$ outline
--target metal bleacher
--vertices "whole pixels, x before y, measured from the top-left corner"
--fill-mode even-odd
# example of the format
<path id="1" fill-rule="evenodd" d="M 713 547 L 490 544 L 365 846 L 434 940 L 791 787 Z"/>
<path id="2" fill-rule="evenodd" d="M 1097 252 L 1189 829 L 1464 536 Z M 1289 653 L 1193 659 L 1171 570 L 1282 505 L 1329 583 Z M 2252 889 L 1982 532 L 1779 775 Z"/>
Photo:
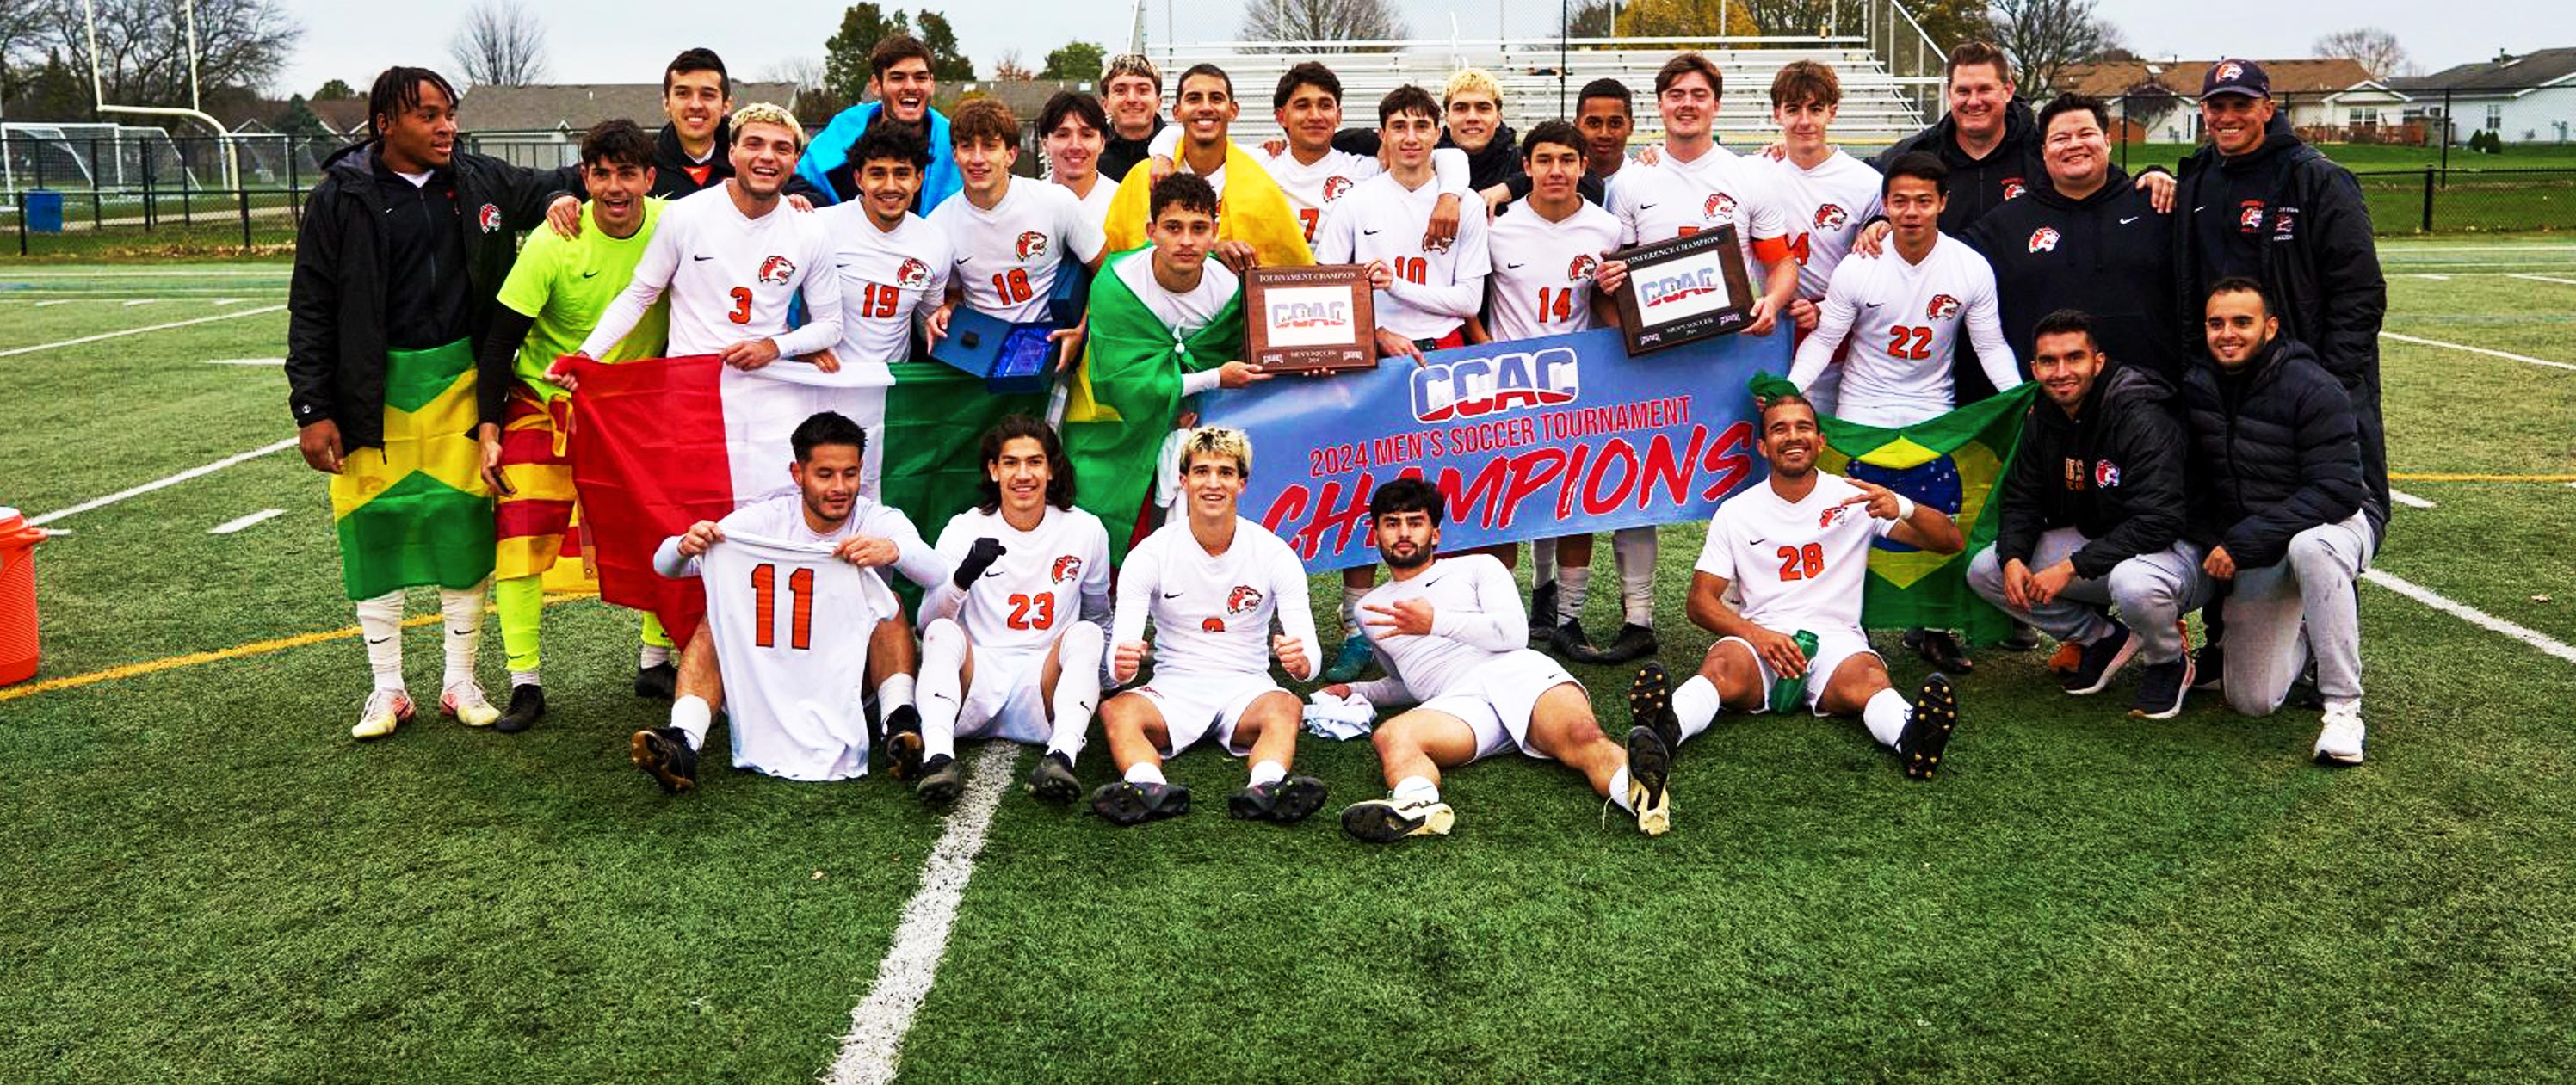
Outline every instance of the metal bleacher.
<path id="1" fill-rule="evenodd" d="M 1773 74 L 1792 60 L 1814 60 L 1835 68 L 1844 93 L 1834 128 L 1836 142 L 1857 145 L 1886 144 L 1920 129 L 1927 120 L 1916 105 L 1924 79 L 1893 76 L 1863 38 L 1818 36 L 1577 39 L 1536 38 L 1322 42 L 1238 42 L 1150 45 L 1145 50 L 1165 74 L 1167 95 L 1176 90 L 1176 75 L 1196 63 L 1213 63 L 1227 70 L 1243 108 L 1231 131 L 1238 142 L 1254 144 L 1280 134 L 1268 104 L 1277 79 L 1292 65 L 1314 59 L 1330 66 L 1342 82 L 1345 125 L 1369 126 L 1378 99 L 1401 84 L 1416 83 L 1437 96 L 1450 73 L 1469 65 L 1492 71 L 1503 90 L 1503 119 L 1521 132 L 1546 118 L 1571 117 L 1576 94 L 1592 79 L 1611 76 L 1628 86 L 1637 98 L 1633 144 L 1660 140 L 1662 127 L 1651 94 L 1655 71 L 1676 52 L 1695 48 L 1718 64 L 1724 83 L 1715 129 L 1722 142 L 1739 145 L 1767 143 L 1777 132 L 1770 119 L 1768 92 Z"/>

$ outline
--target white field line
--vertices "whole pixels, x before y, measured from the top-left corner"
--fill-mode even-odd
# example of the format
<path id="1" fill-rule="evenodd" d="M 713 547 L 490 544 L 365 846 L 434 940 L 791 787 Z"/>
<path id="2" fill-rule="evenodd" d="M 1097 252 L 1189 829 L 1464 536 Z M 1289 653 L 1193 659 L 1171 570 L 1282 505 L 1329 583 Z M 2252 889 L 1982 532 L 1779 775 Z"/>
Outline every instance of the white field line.
<path id="1" fill-rule="evenodd" d="M 2576 279 L 2564 278 L 2532 274 L 2518 274 L 2508 276 L 2514 279 L 2572 286 L 2576 286 Z"/>
<path id="2" fill-rule="evenodd" d="M 999 803 L 1010 782 L 1010 769 L 1019 748 L 1011 742 L 988 742 L 974 760 L 958 805 L 926 862 L 920 888 L 904 908 L 902 918 L 870 993 L 852 1012 L 852 1025 L 825 1080 L 832 1085 L 891 1082 L 896 1076 L 901 1044 L 934 980 L 965 889 Z"/>
<path id="3" fill-rule="evenodd" d="M 72 303 L 67 299 L 65 300 L 55 300 L 39 301 L 35 302 L 34 307 L 40 308 Z"/>
<path id="4" fill-rule="evenodd" d="M 234 359 L 207 359 L 205 364 L 244 366 L 282 366 L 286 360 L 282 358 L 236 358 Z"/>
<path id="5" fill-rule="evenodd" d="M 2486 629 L 2522 642 L 2547 654 L 2576 664 L 2576 648 L 2519 624 L 2492 616 L 2469 606 L 2455 602 L 2385 571 L 2374 568 L 2363 572 L 2362 579 Z"/>
<path id="6" fill-rule="evenodd" d="M 2402 342 L 2461 351 L 2570 371 L 2576 371 L 2576 364 L 2548 360 L 2500 351 L 2383 331 L 2380 337 Z"/>
<path id="7" fill-rule="evenodd" d="M 2431 252 L 2442 253 L 2550 252 L 2576 251 L 2576 245 L 2550 245 L 2540 244 L 2524 245 L 2511 245 L 2427 246 L 2405 245 L 2392 247 L 2389 252 L 2400 254 L 2407 254 Z"/>
<path id="8" fill-rule="evenodd" d="M 2390 498 L 2398 504 L 2417 509 L 2430 509 L 2436 507 L 2435 503 L 2420 497 L 2393 489 L 2390 492 Z"/>
<path id="9" fill-rule="evenodd" d="M 269 508 L 225 522 L 210 529 L 208 533 L 216 535 L 229 535 L 274 517 L 282 515 L 285 510 L 276 508 Z"/>
<path id="10" fill-rule="evenodd" d="M 160 299 L 156 298 L 129 299 L 122 303 L 124 307 L 134 307 L 153 304 L 157 303 Z"/>
<path id="11" fill-rule="evenodd" d="M 283 303 L 254 309 L 243 310 L 137 328 L 97 334 L 49 344 L 0 350 L 0 357 L 8 357 L 94 342 L 126 336 L 282 311 L 288 308 Z"/>
<path id="12" fill-rule="evenodd" d="M 295 438 L 287 438 L 265 446 L 183 471 L 166 477 L 60 510 L 29 518 L 25 522 L 30 526 L 39 526 L 174 485 L 262 456 L 295 447 L 298 443 Z"/>
<path id="13" fill-rule="evenodd" d="M 2449 281 L 2453 276 L 2446 274 L 2417 273 L 2414 277 L 2427 280 L 2438 281 Z"/>
<path id="14" fill-rule="evenodd" d="M 12 271 L 0 277 L 0 281 L 71 279 L 170 277 L 193 278 L 230 277 L 249 278 L 273 278 L 283 282 L 292 274 L 271 270 L 247 269 L 207 269 L 167 270 L 136 269 L 101 271 Z"/>

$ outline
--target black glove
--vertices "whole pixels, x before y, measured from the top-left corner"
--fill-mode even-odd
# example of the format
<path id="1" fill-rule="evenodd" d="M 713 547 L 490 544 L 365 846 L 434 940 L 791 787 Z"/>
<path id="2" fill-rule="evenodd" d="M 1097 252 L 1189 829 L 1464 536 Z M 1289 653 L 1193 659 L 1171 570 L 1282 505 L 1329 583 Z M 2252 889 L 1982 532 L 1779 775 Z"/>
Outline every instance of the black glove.
<path id="1" fill-rule="evenodd" d="M 961 560 L 952 578 L 954 584 L 960 591 L 971 589 L 974 582 L 1007 551 L 999 540 L 991 537 L 983 537 L 975 540 L 965 557 Z"/>

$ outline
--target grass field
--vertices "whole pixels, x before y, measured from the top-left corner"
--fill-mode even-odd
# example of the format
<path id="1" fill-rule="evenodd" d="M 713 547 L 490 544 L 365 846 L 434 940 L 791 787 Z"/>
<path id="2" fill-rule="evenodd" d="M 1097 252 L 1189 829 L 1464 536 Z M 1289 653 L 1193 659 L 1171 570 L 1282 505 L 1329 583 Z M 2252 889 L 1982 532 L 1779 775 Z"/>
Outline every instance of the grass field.
<path id="1" fill-rule="evenodd" d="M 2362 586 L 2371 761 L 2340 774 L 2309 765 L 2313 713 L 2243 720 L 2206 698 L 2165 724 L 2124 720 L 2127 680 L 2105 699 L 2064 698 L 2030 657 L 1989 651 L 1962 685 L 1965 723 L 1937 782 L 1911 785 L 1852 723 L 1731 715 L 1680 752 L 1673 834 L 1640 839 L 1561 768 L 1506 758 L 1451 774 L 1455 836 L 1376 850 L 1348 841 L 1327 817 L 1287 830 L 1201 813 L 1128 831 L 1006 794 L 971 873 L 934 982 L 900 1046 L 905 1081 L 2288 1080 L 2557 1081 L 2576 1073 L 2576 751 L 2567 741 L 2576 664 L 2376 585 Z M 0 1081 L 808 1081 L 832 1067 L 948 823 L 888 780 L 798 785 L 711 767 L 699 796 L 671 801 L 625 763 L 625 735 L 662 711 L 630 694 L 634 619 L 584 598 L 548 610 L 550 716 L 515 738 L 424 718 L 380 745 L 346 738 L 366 677 L 339 584 L 322 483 L 285 448 L 53 521 L 71 533 L 37 549 L 47 657 L 37 684 L 0 690 L 0 862 Z M 2433 506 L 2399 510 L 2380 570 L 2557 642 L 2576 641 L 2575 488 L 2576 245 L 2451 242 L 2390 246 L 2386 405 L 2397 488 Z M 278 367 L 284 344 L 283 266 L 23 268 L 0 273 L 0 503 L 51 514 L 291 438 Z M 1698 527 L 1665 532 L 1662 658 L 1685 668 L 1709 642 L 1678 609 Z M 1299 758 L 1342 802 L 1382 792 L 1370 749 L 1308 740 Z M 1242 765 L 1201 749 L 1171 767 L 1210 800 L 1240 784 Z M 1614 735 L 1626 728 L 1623 671 L 1581 668 Z M 411 631 L 413 690 L 436 688 L 436 632 Z M 1087 781 L 1111 775 L 1097 739 L 1079 767 Z M 484 680 L 500 686 L 497 628 L 486 633 Z M 1588 626 L 1609 630 L 1613 592 L 1598 591 Z M 221 536 L 209 530 L 270 508 L 285 514 Z"/>

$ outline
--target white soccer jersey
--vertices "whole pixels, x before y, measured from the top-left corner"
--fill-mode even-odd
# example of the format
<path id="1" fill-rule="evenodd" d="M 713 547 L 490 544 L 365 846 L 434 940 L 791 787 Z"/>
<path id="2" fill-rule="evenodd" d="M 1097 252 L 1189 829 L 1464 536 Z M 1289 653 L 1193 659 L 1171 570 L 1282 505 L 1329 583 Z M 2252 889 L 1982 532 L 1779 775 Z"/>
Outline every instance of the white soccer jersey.
<path id="1" fill-rule="evenodd" d="M 907 213 L 892 231 L 879 230 L 863 204 L 855 201 L 812 211 L 835 243 L 834 268 L 839 278 L 842 308 L 840 341 L 834 352 L 846 374 L 864 372 L 872 384 L 891 384 L 890 363 L 907 360 L 914 318 L 941 303 L 952 263 L 946 235 L 921 217 Z"/>
<path id="2" fill-rule="evenodd" d="M 1874 540 L 1893 531 L 1898 521 L 1872 518 L 1863 505 L 1842 503 L 1864 492 L 1842 477 L 1818 471 L 1814 487 L 1801 502 L 1787 502 L 1766 479 L 1730 498 L 1715 512 L 1695 569 L 1728 580 L 1742 595 L 1741 613 L 1747 620 L 1778 633 L 1843 631 L 1859 633 L 1868 554 Z"/>
<path id="3" fill-rule="evenodd" d="M 783 360 L 832 348 L 840 341 L 840 279 L 830 271 L 834 241 L 812 214 L 795 210 L 781 202 L 759 218 L 746 218 L 733 202 L 727 185 L 716 185 L 667 204 L 631 282 L 582 345 L 582 354 L 598 358 L 627 334 L 644 311 L 667 290 L 670 294 L 669 349 L 672 356 L 713 354 L 743 340 L 773 338 Z M 788 326 L 791 304 L 801 292 L 811 322 L 791 332 Z"/>
<path id="4" fill-rule="evenodd" d="M 1498 341 L 1571 333 L 1597 326 L 1590 306 L 1595 292 L 1593 274 L 1604 254 L 1619 247 L 1620 224 L 1614 216 L 1589 202 L 1578 200 L 1576 212 L 1559 222 L 1549 222 L 1523 201 L 1513 211 L 1494 220 L 1487 239 L 1492 272 L 1487 281 L 1489 333 Z"/>
<path id="5" fill-rule="evenodd" d="M 1151 662 L 1157 684 L 1194 677 L 1233 678 L 1267 673 L 1271 656 L 1271 627 L 1274 616 L 1287 636 L 1301 642 L 1311 671 L 1293 678 L 1308 679 L 1320 664 L 1305 571 L 1288 545 L 1254 521 L 1238 518 L 1233 540 L 1224 554 L 1211 555 L 1196 541 L 1184 516 L 1157 530 L 1132 549 L 1119 573 L 1112 645 L 1141 641 L 1149 617 L 1156 632 Z"/>
<path id="6" fill-rule="evenodd" d="M 1438 559 L 1428 570 L 1408 580 L 1391 580 L 1361 597 L 1360 606 L 1390 607 L 1407 599 L 1428 599 L 1434 608 L 1433 629 L 1425 636 L 1393 634 L 1378 628 L 1370 628 L 1371 642 L 1385 669 L 1418 702 L 1452 694 L 1477 693 L 1465 681 L 1478 668 L 1526 647 L 1529 632 L 1525 605 L 1509 571 L 1490 555 L 1474 554 Z M 1364 623 L 1377 615 L 1364 608 L 1359 612 Z"/>
<path id="7" fill-rule="evenodd" d="M 1077 197 L 1085 218 L 1094 228 L 1103 230 L 1105 235 L 1105 227 L 1118 186 L 1116 179 L 1096 174 L 1089 196 Z"/>
<path id="8" fill-rule="evenodd" d="M 1114 272 L 1158 320 L 1173 332 L 1175 339 L 1184 339 L 1207 326 L 1233 297 L 1239 284 L 1239 277 L 1214 258 L 1204 260 L 1199 285 L 1190 291 L 1177 294 L 1165 289 L 1154 276 L 1151 252 L 1130 256 L 1115 265 Z"/>
<path id="9" fill-rule="evenodd" d="M 991 210 L 980 209 L 964 196 L 943 202 L 928 217 L 949 239 L 955 272 L 969 308 L 1015 324 L 1045 321 L 1047 301 L 1061 264 L 1068 256 L 1085 264 L 1098 257 L 1105 245 L 1102 222 L 1093 219 L 1066 187 L 1024 178 L 1014 178 Z"/>
<path id="10" fill-rule="evenodd" d="M 1801 262 L 1797 296 L 1812 301 L 1824 298 L 1833 271 L 1848 254 L 1863 225 L 1881 210 L 1882 175 L 1875 169 L 1837 148 L 1813 170 L 1803 169 L 1787 159 L 1762 160 L 1770 169 L 1773 185 L 1787 217 L 1791 251 Z"/>
<path id="11" fill-rule="evenodd" d="M 1299 162 L 1291 149 L 1283 148 L 1276 157 L 1256 151 L 1255 157 L 1275 181 L 1298 216 L 1310 247 L 1317 239 L 1323 219 L 1360 183 L 1385 172 L 1379 159 L 1329 149 L 1312 165 Z"/>
<path id="12" fill-rule="evenodd" d="M 725 684 L 734 766 L 795 780 L 834 780 L 866 775 L 869 748 L 863 701 L 869 643 L 878 621 L 901 613 L 898 602 L 883 581 L 834 557 L 830 547 L 763 538 L 748 531 L 731 531 L 698 561 L 707 596 L 707 612 Z"/>
<path id="13" fill-rule="evenodd" d="M 1440 195 L 1435 182 L 1426 181 L 1420 189 L 1407 190 L 1388 173 L 1358 184 L 1324 223 L 1314 248 L 1318 264 L 1364 264 L 1383 259 L 1395 275 L 1390 287 L 1374 294 L 1375 325 L 1409 339 L 1430 340 L 1445 337 L 1482 308 L 1489 263 L 1486 215 L 1462 215 L 1456 237 L 1445 249 L 1425 250 L 1422 236 Z"/>
<path id="14" fill-rule="evenodd" d="M 856 499 L 850 514 L 832 530 L 820 534 L 811 530 L 804 517 L 801 495 L 790 492 L 743 505 L 717 522 L 720 530 L 729 537 L 737 531 L 795 546 L 820 546 L 829 549 L 850 538 L 862 536 L 887 539 L 897 545 L 898 557 L 892 566 L 914 584 L 928 586 L 948 581 L 954 567 L 923 541 L 908 517 L 900 510 L 863 496 Z M 676 578 L 699 575 L 700 559 L 679 557 L 676 538 L 666 539 L 655 555 L 655 567 L 663 576 Z"/>
<path id="15" fill-rule="evenodd" d="M 1817 329 L 1799 345 L 1790 379 L 1802 390 L 1815 383 L 1844 344 L 1839 416 L 1876 426 L 1903 426 L 1938 416 L 1954 407 L 1953 353 L 1963 327 L 1988 378 L 2001 390 L 2021 383 L 2018 364 L 2001 333 L 1993 272 L 1983 257 L 1965 244 L 1942 234 L 1920 264 L 1909 263 L 1892 247 L 1877 259 L 1847 260 L 1838 267 L 1820 309 Z"/>
<path id="16" fill-rule="evenodd" d="M 936 550 L 953 567 L 963 561 L 978 538 L 994 538 L 1006 552 L 963 593 L 945 582 L 924 598 L 923 621 L 954 612 L 977 649 L 1006 653 L 1043 650 L 1054 644 L 1066 625 L 1077 620 L 1106 621 L 1111 580 L 1106 530 L 1092 513 L 1048 506 L 1033 531 L 1019 532 L 999 513 L 971 509 L 952 518 L 941 534 Z"/>
<path id="17" fill-rule="evenodd" d="M 1717 145 L 1687 164 L 1666 153 L 1653 165 L 1634 161 L 1621 168 L 1609 182 L 1607 209 L 1621 221 L 1623 246 L 1661 241 L 1733 223 L 1745 257 L 1751 286 L 1758 295 L 1765 280 L 1764 262 L 1756 253 L 1757 242 L 1788 238 L 1789 224 L 1767 171 Z"/>

